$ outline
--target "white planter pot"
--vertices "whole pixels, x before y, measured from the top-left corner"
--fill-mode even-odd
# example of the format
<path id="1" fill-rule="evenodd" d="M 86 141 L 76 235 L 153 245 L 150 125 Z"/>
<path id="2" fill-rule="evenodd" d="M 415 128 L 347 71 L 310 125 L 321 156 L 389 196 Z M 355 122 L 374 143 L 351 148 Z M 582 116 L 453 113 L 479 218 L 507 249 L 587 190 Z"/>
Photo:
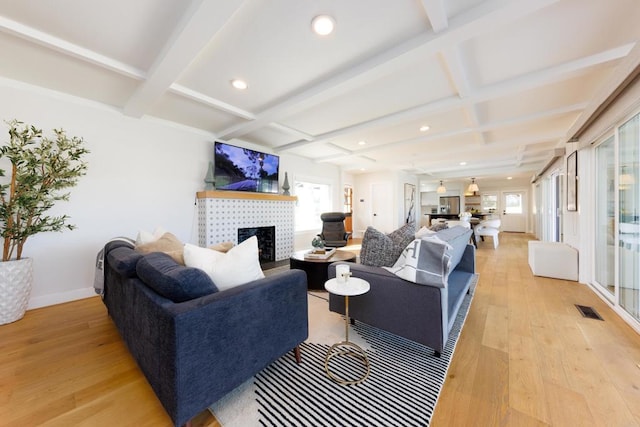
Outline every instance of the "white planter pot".
<path id="1" fill-rule="evenodd" d="M 32 286 L 32 269 L 33 261 L 30 257 L 19 260 L 0 262 L 0 325 L 13 322 L 22 318 L 26 311 Z"/>

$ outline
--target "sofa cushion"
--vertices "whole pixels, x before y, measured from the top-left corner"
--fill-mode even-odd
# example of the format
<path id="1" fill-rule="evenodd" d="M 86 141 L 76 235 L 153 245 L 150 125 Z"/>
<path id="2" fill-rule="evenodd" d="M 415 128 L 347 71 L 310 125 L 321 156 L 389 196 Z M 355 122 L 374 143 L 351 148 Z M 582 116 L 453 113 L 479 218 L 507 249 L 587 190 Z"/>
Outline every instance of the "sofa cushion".
<path id="1" fill-rule="evenodd" d="M 179 264 L 167 254 L 159 252 L 153 252 L 141 257 L 137 264 L 136 272 L 138 276 L 146 285 L 157 293 L 175 302 L 182 302 L 201 297 L 218 291 L 216 286 L 208 275 L 199 269 L 186 267 Z"/>
<path id="2" fill-rule="evenodd" d="M 107 260 L 110 266 L 112 266 L 116 272 L 125 277 L 130 278 L 136 276 L 136 264 L 143 255 L 140 253 L 135 251 L 128 247 L 121 246 L 111 250 L 107 254 Z"/>
<path id="3" fill-rule="evenodd" d="M 440 239 L 448 243 L 451 247 L 451 248 L 448 252 L 451 258 L 451 269 L 455 269 L 464 254 L 465 249 L 471 238 L 472 230 L 461 226 L 453 226 L 455 227 L 448 228 L 438 231 L 435 235 Z"/>
<path id="4" fill-rule="evenodd" d="M 135 249 L 142 254 L 146 254 L 154 252 L 162 252 L 169 255 L 178 263 L 184 265 L 183 253 L 184 245 L 176 236 L 171 233 L 165 232 L 159 239 L 145 243 L 136 245 Z"/>
<path id="5" fill-rule="evenodd" d="M 185 262 L 187 266 L 198 268 L 204 271 L 213 280 L 220 291 L 244 284 L 254 280 L 257 280 L 265 277 L 260 267 L 258 245 L 256 236 L 253 236 L 242 242 L 225 253 L 189 244 L 185 244 L 184 255 Z"/>
<path id="6" fill-rule="evenodd" d="M 385 266 L 392 267 L 402 252 L 415 237 L 415 223 L 409 223 L 387 235 L 370 226 L 366 230 L 361 245 L 360 262 L 364 265 L 379 267 Z"/>

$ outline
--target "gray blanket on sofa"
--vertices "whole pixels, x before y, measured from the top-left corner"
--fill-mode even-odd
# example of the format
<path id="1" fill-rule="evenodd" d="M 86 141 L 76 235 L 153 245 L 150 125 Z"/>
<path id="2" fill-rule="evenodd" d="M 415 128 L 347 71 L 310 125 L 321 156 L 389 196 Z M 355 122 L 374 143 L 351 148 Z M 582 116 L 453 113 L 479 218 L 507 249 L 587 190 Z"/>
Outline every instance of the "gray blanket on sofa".
<path id="1" fill-rule="evenodd" d="M 93 285 L 95 292 L 99 295 L 103 295 L 104 287 L 104 255 L 105 251 L 104 247 L 97 253 L 96 258 L 94 278 L 94 285 Z M 123 241 L 129 243 L 133 246 L 135 245 L 135 241 L 133 239 L 126 237 L 117 237 L 110 239 L 107 243 L 115 241 Z"/>
<path id="2" fill-rule="evenodd" d="M 446 287 L 451 264 L 451 257 L 448 252 L 453 248 L 448 243 L 435 236 L 421 238 L 417 239 L 410 243 L 397 260 L 393 267 L 382 267 L 403 279 L 414 283 L 439 287 Z"/>

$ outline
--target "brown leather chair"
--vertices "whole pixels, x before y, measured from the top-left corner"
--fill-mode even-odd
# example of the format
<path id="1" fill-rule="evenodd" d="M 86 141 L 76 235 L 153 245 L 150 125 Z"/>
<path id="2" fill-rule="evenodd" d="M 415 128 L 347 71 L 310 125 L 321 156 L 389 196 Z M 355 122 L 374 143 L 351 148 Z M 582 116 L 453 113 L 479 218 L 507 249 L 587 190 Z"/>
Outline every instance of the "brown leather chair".
<path id="1" fill-rule="evenodd" d="M 341 212 L 329 212 L 321 214 L 321 219 L 323 222 L 322 232 L 318 236 L 323 240 L 326 247 L 342 247 L 346 246 L 351 233 L 346 231 L 344 223 L 345 218 L 345 214 Z"/>

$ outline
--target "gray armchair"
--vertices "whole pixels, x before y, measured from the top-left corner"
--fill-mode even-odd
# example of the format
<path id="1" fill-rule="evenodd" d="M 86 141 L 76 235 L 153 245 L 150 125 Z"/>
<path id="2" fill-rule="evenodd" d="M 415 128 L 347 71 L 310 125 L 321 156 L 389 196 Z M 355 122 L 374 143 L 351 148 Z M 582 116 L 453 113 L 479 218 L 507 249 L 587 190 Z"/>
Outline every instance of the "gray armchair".
<path id="1" fill-rule="evenodd" d="M 322 232 L 318 236 L 323 240 L 326 247 L 342 247 L 346 246 L 347 242 L 351 235 L 351 233 L 346 231 L 344 223 L 345 218 L 345 214 L 341 212 L 330 212 L 321 214 L 321 219 L 323 222 Z"/>

